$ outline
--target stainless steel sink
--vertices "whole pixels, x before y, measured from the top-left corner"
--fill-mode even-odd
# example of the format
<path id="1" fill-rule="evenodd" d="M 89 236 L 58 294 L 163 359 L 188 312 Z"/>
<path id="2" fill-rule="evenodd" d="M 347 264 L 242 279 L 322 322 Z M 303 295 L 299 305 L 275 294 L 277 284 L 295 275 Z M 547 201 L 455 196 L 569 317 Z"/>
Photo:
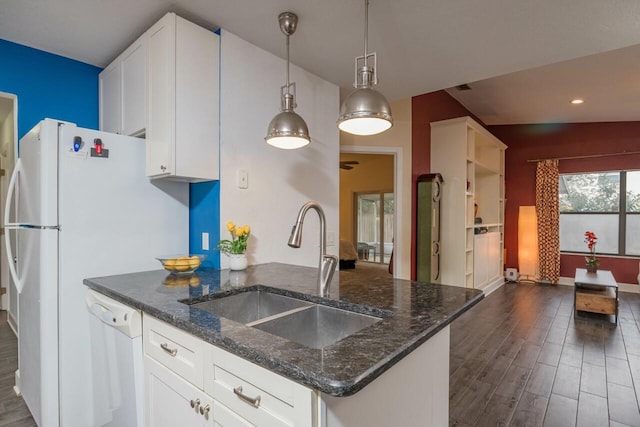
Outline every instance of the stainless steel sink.
<path id="1" fill-rule="evenodd" d="M 257 321 L 271 318 L 276 315 L 304 307 L 310 307 L 314 304 L 308 302 L 264 291 L 256 290 L 232 295 L 210 300 L 192 305 L 192 306 L 216 315 L 222 317 L 241 323 L 250 325 Z"/>
<path id="2" fill-rule="evenodd" d="M 261 330 L 311 348 L 321 349 L 330 345 L 378 322 L 381 318 L 344 310 L 260 290 L 253 290 L 213 299 L 193 304 L 190 306 Z"/>
<path id="3" fill-rule="evenodd" d="M 264 331 L 298 343 L 311 348 L 321 349 L 330 345 L 378 322 L 380 318 L 352 312 L 321 305 L 313 305 L 312 307 L 271 320 L 255 324 L 254 327 Z"/>

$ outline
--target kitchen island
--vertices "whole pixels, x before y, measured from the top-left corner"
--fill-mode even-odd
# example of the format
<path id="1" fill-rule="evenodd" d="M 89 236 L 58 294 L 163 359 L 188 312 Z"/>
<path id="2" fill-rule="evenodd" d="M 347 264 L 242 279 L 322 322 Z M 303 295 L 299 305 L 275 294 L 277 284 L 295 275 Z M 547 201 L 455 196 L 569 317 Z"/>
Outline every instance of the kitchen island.
<path id="1" fill-rule="evenodd" d="M 442 406 L 448 409 L 449 324 L 484 297 L 481 291 L 457 287 L 418 283 L 386 277 L 359 279 L 357 270 L 341 271 L 331 285 L 331 299 L 317 297 L 316 269 L 282 264 L 272 263 L 248 267 L 247 271 L 200 269 L 192 279 L 180 286 L 162 270 L 88 279 L 83 281 L 88 287 L 139 310 L 220 349 L 312 390 L 318 398 L 311 406 L 316 413 L 308 425 L 355 425 L 351 419 L 359 419 L 362 425 L 368 425 L 367 414 L 386 413 L 396 420 L 401 413 L 411 418 L 421 413 L 430 420 L 432 409 L 440 412 L 434 425 L 446 425 L 448 414 L 442 415 Z M 256 285 L 259 289 L 381 318 L 377 323 L 323 348 L 311 348 L 202 310 L 190 304 L 224 293 L 231 294 Z M 410 412 L 403 401 L 409 402 L 409 407 L 421 406 Z M 424 425 L 421 421 L 413 419 L 414 425 Z M 374 419 L 384 424 L 377 414 Z"/>

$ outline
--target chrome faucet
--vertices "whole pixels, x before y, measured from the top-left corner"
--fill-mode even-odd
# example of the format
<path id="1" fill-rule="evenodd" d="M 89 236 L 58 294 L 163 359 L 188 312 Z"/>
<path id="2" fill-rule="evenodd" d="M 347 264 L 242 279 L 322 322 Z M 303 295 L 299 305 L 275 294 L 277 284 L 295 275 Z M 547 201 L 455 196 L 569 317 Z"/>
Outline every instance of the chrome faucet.
<path id="1" fill-rule="evenodd" d="M 318 214 L 320 222 L 320 254 L 319 258 L 318 287 L 318 292 L 321 297 L 329 297 L 329 292 L 330 284 L 338 262 L 338 257 L 334 255 L 328 255 L 326 252 L 326 221 L 324 213 L 320 205 L 317 202 L 311 201 L 303 205 L 300 210 L 295 224 L 292 229 L 288 244 L 291 248 L 299 248 L 301 245 L 302 232 L 304 217 L 309 209 L 314 209 Z"/>

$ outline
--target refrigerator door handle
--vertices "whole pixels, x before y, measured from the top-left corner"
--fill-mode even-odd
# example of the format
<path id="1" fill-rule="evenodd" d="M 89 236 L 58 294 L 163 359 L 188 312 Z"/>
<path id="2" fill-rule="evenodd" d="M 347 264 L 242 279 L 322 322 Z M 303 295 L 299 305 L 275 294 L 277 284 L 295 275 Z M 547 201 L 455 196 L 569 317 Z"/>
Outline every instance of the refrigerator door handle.
<path id="1" fill-rule="evenodd" d="M 6 228 L 12 228 L 9 223 L 10 211 L 18 174 L 21 169 L 21 159 L 18 157 L 8 185 L 7 197 L 5 205 L 4 220 L 4 224 Z M 21 293 L 22 289 L 22 284 L 18 276 L 12 251 L 10 235 L 11 234 L 8 230 L 5 234 L 5 244 L 8 263 L 10 273 L 18 292 Z"/>

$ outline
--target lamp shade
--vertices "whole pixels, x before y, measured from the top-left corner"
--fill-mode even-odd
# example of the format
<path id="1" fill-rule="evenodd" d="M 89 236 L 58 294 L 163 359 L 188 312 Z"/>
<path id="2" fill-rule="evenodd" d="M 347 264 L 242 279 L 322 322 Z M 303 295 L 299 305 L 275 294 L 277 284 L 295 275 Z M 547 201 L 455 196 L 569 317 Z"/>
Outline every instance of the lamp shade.
<path id="1" fill-rule="evenodd" d="M 520 274 L 527 276 L 536 276 L 537 272 L 538 258 L 538 242 L 537 219 L 535 206 L 520 206 L 518 220 L 518 265 Z"/>
<path id="2" fill-rule="evenodd" d="M 370 86 L 366 86 L 358 88 L 349 95 L 342 104 L 341 109 L 340 116 L 337 123 L 340 130 L 357 135 L 371 135 L 383 132 L 390 128 L 393 122 L 390 105 L 384 96 Z"/>
<path id="3" fill-rule="evenodd" d="M 308 128 L 303 118 L 292 110 L 285 110 L 277 114 L 271 121 L 268 127 L 268 131 L 265 139 L 268 144 L 281 149 L 296 149 L 310 144 L 310 138 Z"/>

